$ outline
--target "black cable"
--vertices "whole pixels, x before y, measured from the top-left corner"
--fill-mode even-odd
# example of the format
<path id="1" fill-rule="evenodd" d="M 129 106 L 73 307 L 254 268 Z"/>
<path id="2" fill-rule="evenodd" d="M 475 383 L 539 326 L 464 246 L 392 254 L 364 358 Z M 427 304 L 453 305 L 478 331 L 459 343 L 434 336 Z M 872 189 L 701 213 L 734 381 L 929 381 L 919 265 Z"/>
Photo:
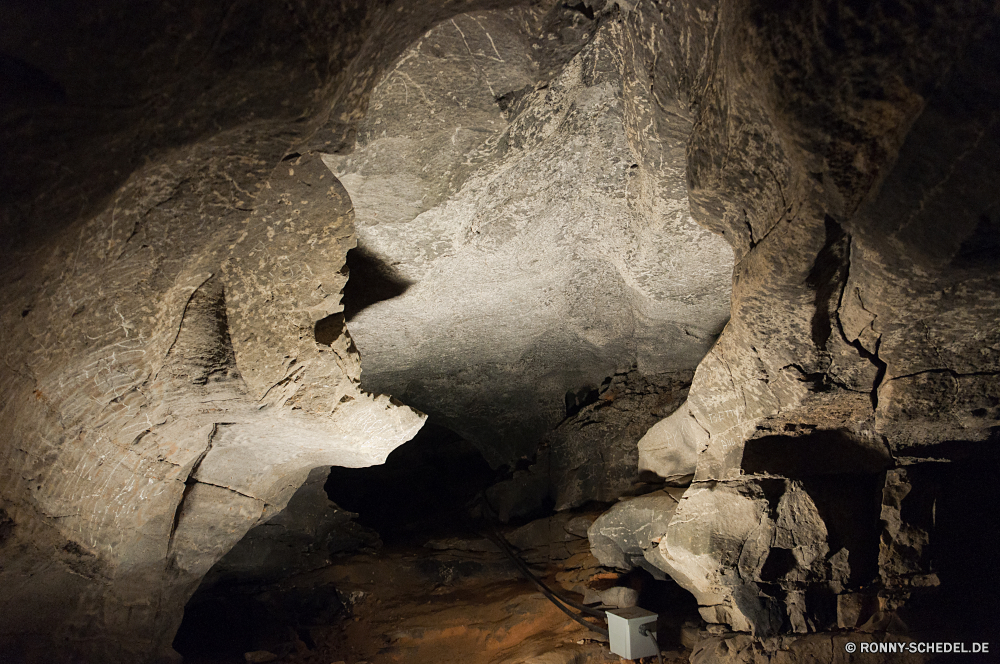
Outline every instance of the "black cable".
<path id="1" fill-rule="evenodd" d="M 639 626 L 639 632 L 646 635 L 652 640 L 655 647 L 659 664 L 663 664 L 663 660 L 656 635 L 656 632 L 648 627 L 649 623 Z"/>
<path id="2" fill-rule="evenodd" d="M 517 557 L 503 538 L 494 532 L 493 536 L 487 535 L 491 540 L 498 544 L 503 552 L 508 555 L 524 575 L 536 585 L 546 598 L 572 619 L 591 630 L 605 637 L 609 637 L 608 630 L 588 622 L 570 610 L 560 602 L 563 598 L 556 596 L 546 585 L 527 569 L 526 565 Z M 590 614 L 596 610 L 585 607 Z M 570 604 L 570 600 L 563 600 Z"/>
<path id="3" fill-rule="evenodd" d="M 528 567 L 526 563 L 519 558 L 510 545 L 494 528 L 492 532 L 492 538 L 501 548 L 530 579 L 537 584 L 542 584 L 541 580 L 534 576 Z M 585 613 L 606 621 L 606 615 L 605 611 L 586 606 L 562 595 L 546 587 L 547 590 L 557 597 L 563 603 Z"/>
<path id="4" fill-rule="evenodd" d="M 489 532 L 484 534 L 500 547 L 503 552 L 507 554 L 523 573 L 529 577 L 536 585 L 543 582 L 536 578 L 525 563 L 519 558 L 510 545 L 497 529 L 495 524 L 485 517 L 484 520 L 489 527 Z M 565 604 L 583 612 L 596 617 L 606 622 L 606 612 L 579 603 L 545 587 L 548 591 L 555 595 Z M 495 511 L 481 495 L 482 504 L 489 508 L 495 515 Z"/>

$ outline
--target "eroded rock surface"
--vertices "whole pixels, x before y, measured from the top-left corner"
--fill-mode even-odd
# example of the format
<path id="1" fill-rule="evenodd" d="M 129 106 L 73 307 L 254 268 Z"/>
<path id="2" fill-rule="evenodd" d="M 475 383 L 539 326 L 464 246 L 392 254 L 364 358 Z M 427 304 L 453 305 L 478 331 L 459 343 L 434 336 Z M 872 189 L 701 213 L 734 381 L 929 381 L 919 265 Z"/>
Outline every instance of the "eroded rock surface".
<path id="1" fill-rule="evenodd" d="M 464 14 L 439 24 L 410 46 L 376 86 L 353 152 L 323 157 L 350 194 L 355 207 L 360 244 L 399 288 L 353 314 L 350 328 L 366 361 L 365 387 L 398 395 L 478 444 L 492 464 L 506 463 L 533 452 L 539 436 L 561 419 L 563 395 L 635 365 L 646 375 L 694 368 L 728 318 L 731 252 L 723 239 L 697 225 L 690 217 L 685 182 L 685 146 L 693 126 L 687 109 L 672 97 L 654 98 L 656 12 L 628 15 L 611 5 L 601 12 L 556 4 Z"/>
<path id="2" fill-rule="evenodd" d="M 191 214 L 200 199 L 178 196 L 176 206 L 164 203 L 186 185 L 170 171 L 187 167 L 195 149 L 135 174 L 119 197 L 128 200 L 156 183 L 164 187 L 163 200 L 119 210 L 113 205 L 81 227 L 76 240 L 57 245 L 43 264 L 23 265 L 23 278 L 4 296 L 30 302 L 23 316 L 7 303 L 3 330 L 21 359 L 8 355 L 3 420 L 16 437 L 4 450 L 3 502 L 14 531 L 4 544 L 6 588 L 3 606 L 5 638 L 32 641 L 85 639 L 93 656 L 151 656 L 168 648 L 185 602 L 204 574 L 253 526 L 278 513 L 313 468 L 325 465 L 363 466 L 382 462 L 392 449 L 412 437 L 424 417 L 359 390 L 360 360 L 342 323 L 324 345 L 314 334 L 317 324 L 338 316 L 345 253 L 354 243 L 347 197 L 316 156 L 283 161 L 261 185 L 253 210 L 238 220 Z M 34 575 L 76 589 L 75 603 L 17 581 Z M 225 222 L 209 243 L 182 225 Z M 221 175 L 200 181 L 207 197 L 225 180 Z M 49 616 L 48 635 L 38 634 L 37 615 Z"/>
<path id="3" fill-rule="evenodd" d="M 942 498 L 947 465 L 974 456 L 989 464 L 996 435 L 995 392 L 1000 305 L 995 246 L 997 129 L 995 61 L 996 14 L 972 2 L 950 16 L 919 22 L 934 9 L 916 2 L 898 22 L 878 4 L 854 9 L 838 3 L 773 11 L 755 3 L 719 7 L 717 35 L 747 31 L 706 58 L 708 84 L 689 149 L 690 196 L 696 220 L 725 234 L 736 252 L 732 320 L 697 370 L 686 405 L 648 434 L 642 445 L 643 466 L 673 476 L 678 461 L 698 449 L 693 481 L 659 546 L 662 568 L 697 595 L 707 619 L 759 634 L 819 629 L 835 624 L 833 596 L 861 589 L 879 594 L 885 626 L 891 614 L 937 582 L 927 543 L 959 528 L 934 521 L 931 505 Z M 825 39 L 812 38 L 816 25 L 823 26 Z M 892 46 L 883 51 L 870 50 L 874 41 Z M 850 90 L 834 84 L 850 78 Z"/>
<path id="4" fill-rule="evenodd" d="M 20 156 L 4 162 L 4 249 L 2 319 L 4 346 L 0 498 L 4 525 L 0 632 L 5 654 L 49 661 L 71 657 L 108 661 L 148 661 L 167 654 L 185 602 L 207 570 L 256 523 L 270 519 L 316 466 L 377 464 L 421 426 L 422 415 L 359 389 L 360 362 L 340 315 L 346 252 L 355 245 L 350 198 L 307 144 L 341 140 L 379 69 L 378 52 L 390 63 L 397 53 L 386 42 L 364 47 L 371 16 L 360 6 L 235 7 L 230 11 L 159 8 L 138 15 L 127 2 L 98 7 L 77 7 L 65 14 L 7 4 L 3 12 L 4 66 L 32 61 L 42 74 L 20 68 L 30 93 L 51 80 L 64 94 L 4 96 L 4 154 Z M 384 27 L 403 38 L 448 9 L 441 6 L 413 21 Z M 42 47 L 29 36 L 42 28 L 57 47 Z M 360 53 L 364 68 L 348 67 Z"/>
<path id="5" fill-rule="evenodd" d="M 356 331 L 373 389 L 388 390 L 476 441 L 495 466 L 532 454 L 542 431 L 563 418 L 566 391 L 590 390 L 633 364 L 647 377 L 697 368 L 686 404 L 645 435 L 638 467 L 691 488 L 638 520 L 624 517 L 637 498 L 615 508 L 624 525 L 604 543 L 624 566 L 642 561 L 673 576 L 699 599 L 705 619 L 760 636 L 701 649 L 758 657 L 769 633 L 833 628 L 902 629 L 907 609 L 939 583 L 995 607 L 942 541 L 962 542 L 981 573 L 995 575 L 995 557 L 970 532 L 996 533 L 988 514 L 1000 404 L 1000 317 L 997 8 L 989 3 L 878 2 L 766 3 L 755 0 L 590 3 L 318 2 L 151 5 L 116 1 L 52 8 L 14 1 L 0 7 L 0 97 L 3 254 L 0 485 L 0 637 L 13 655 L 147 662 L 166 654 L 184 603 L 204 573 L 255 524 L 268 523 L 316 466 L 376 464 L 420 426 L 420 415 L 361 389 L 360 359 L 347 328 Z M 622 472 L 577 460 L 581 491 L 566 503 L 615 494 Z M 624 464 L 640 431 L 590 438 L 579 418 L 579 440 Z M 357 268 L 372 286 L 345 311 L 340 300 L 357 217 Z M 522 469 L 514 478 L 543 499 L 552 488 Z M 654 412 L 637 393 L 637 422 Z"/>
<path id="6" fill-rule="evenodd" d="M 663 578 L 660 566 L 647 560 L 647 556 L 654 554 L 657 545 L 666 532 L 684 490 L 680 488 L 670 488 L 645 495 L 621 501 L 598 518 L 588 530 L 592 553 L 605 566 L 627 570 L 635 566 L 644 568 Z"/>
<path id="7" fill-rule="evenodd" d="M 566 394 L 567 417 L 541 439 L 535 463 L 526 469 L 516 471 L 510 479 L 493 485 L 487 492 L 488 499 L 502 521 L 535 513 L 551 500 L 556 510 L 572 509 L 593 501 L 607 503 L 629 493 L 641 479 L 637 466 L 637 442 L 659 417 L 670 413 L 682 403 L 687 393 L 691 374 L 687 372 L 672 372 L 648 376 L 634 369 L 607 377 L 598 388 L 581 390 Z"/>

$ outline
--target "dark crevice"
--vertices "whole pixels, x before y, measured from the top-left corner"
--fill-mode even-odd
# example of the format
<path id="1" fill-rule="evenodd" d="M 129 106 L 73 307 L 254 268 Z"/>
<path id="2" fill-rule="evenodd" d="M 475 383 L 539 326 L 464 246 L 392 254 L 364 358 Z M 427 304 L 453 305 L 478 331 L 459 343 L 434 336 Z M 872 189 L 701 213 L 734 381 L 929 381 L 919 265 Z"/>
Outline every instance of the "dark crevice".
<path id="1" fill-rule="evenodd" d="M 583 2 L 573 4 L 563 2 L 562 7 L 569 10 L 578 12 L 584 15 L 589 20 L 593 21 L 595 18 L 595 14 L 594 10 Z"/>
<path id="2" fill-rule="evenodd" d="M 878 409 L 878 391 L 885 378 L 887 370 L 887 363 L 880 359 L 878 354 L 881 344 L 881 336 L 876 340 L 874 353 L 869 356 L 859 341 L 856 340 L 857 346 L 862 357 L 868 359 L 877 366 L 877 371 L 871 392 L 871 400 L 873 411 Z"/>
<path id="3" fill-rule="evenodd" d="M 770 550 L 759 574 L 762 581 L 769 583 L 776 582 L 780 580 L 787 574 L 796 568 L 798 564 L 792 551 L 788 549 L 774 547 Z"/>
<path id="4" fill-rule="evenodd" d="M 12 537 L 15 527 L 15 523 L 4 509 L 0 507 L 0 546 L 2 546 L 6 541 Z"/>
<path id="5" fill-rule="evenodd" d="M 753 228 L 749 221 L 746 210 L 744 208 L 743 213 L 743 221 L 746 226 L 748 231 L 749 241 L 749 249 L 753 250 L 758 243 L 754 238 L 754 233 Z"/>
<path id="6" fill-rule="evenodd" d="M 258 498 L 249 494 L 244 493 L 233 488 L 225 485 L 215 483 L 202 480 L 194 480 L 194 483 L 199 483 L 208 486 L 212 486 L 217 488 L 221 488 L 241 496 L 246 497 L 253 500 L 259 500 Z M 189 480 L 191 479 L 189 476 Z"/>
<path id="7" fill-rule="evenodd" d="M 341 336 L 346 326 L 346 321 L 343 313 L 338 313 L 326 317 L 316 322 L 314 328 L 314 334 L 316 342 L 323 345 L 330 346 Z"/>
<path id="8" fill-rule="evenodd" d="M 208 453 L 212 448 L 214 439 L 220 427 L 224 423 L 216 423 L 209 434 L 206 447 L 194 462 L 188 475 L 184 482 L 185 487 L 181 497 L 176 507 L 172 522 L 172 525 L 168 540 L 167 552 L 171 551 L 176 533 L 186 501 L 192 489 L 198 482 L 194 477 Z"/>
<path id="9" fill-rule="evenodd" d="M 428 531 L 449 530 L 464 519 L 468 503 L 497 479 L 499 471 L 494 471 L 474 446 L 452 431 L 433 422 L 427 422 L 412 440 L 394 450 L 382 465 L 365 468 L 332 467 L 324 488 L 328 497 L 341 508 L 358 514 L 357 524 L 376 531 L 387 544 L 407 541 L 414 538 L 421 544 L 426 540 Z"/>
<path id="10" fill-rule="evenodd" d="M 176 507 L 172 522 L 171 530 L 168 539 L 167 551 L 170 552 L 173 546 L 174 538 L 180 522 L 182 511 L 190 492 L 197 481 L 190 476 L 184 481 L 184 489 L 181 497 Z"/>
<path id="11" fill-rule="evenodd" d="M 873 411 L 877 409 L 878 405 L 878 391 L 885 377 L 887 370 L 887 364 L 879 358 L 878 354 L 881 344 L 881 337 L 877 338 L 875 342 L 875 352 L 871 353 L 861 344 L 860 340 L 848 341 L 842 330 L 838 322 L 838 328 L 844 341 L 857 350 L 860 357 L 870 362 L 876 366 L 877 370 L 870 393 L 870 397 L 872 405 Z"/>
<path id="12" fill-rule="evenodd" d="M 937 368 L 935 369 L 929 369 L 893 377 L 888 380 L 896 380 L 904 378 L 909 378 L 925 374 L 947 374 L 956 379 L 966 377 L 985 376 L 989 377 L 1000 376 L 1000 371 L 968 372 L 964 373 L 956 371 L 950 368 Z"/>
<path id="13" fill-rule="evenodd" d="M 741 469 L 747 474 L 774 474 L 797 479 L 817 475 L 837 475 L 882 473 L 893 464 L 887 449 L 880 445 L 863 440 L 846 431 L 825 429 L 819 429 L 800 435 L 774 435 L 751 439 L 745 443 Z"/>
<path id="14" fill-rule="evenodd" d="M 614 377 L 606 377 L 599 388 L 594 388 L 590 386 L 585 386 L 576 390 L 567 391 L 564 398 L 565 404 L 565 410 L 564 421 L 569 418 L 575 415 L 588 406 L 597 402 L 602 394 L 606 392 Z"/>
<path id="15" fill-rule="evenodd" d="M 786 483 L 784 479 L 769 478 L 767 479 L 761 479 L 757 482 L 763 492 L 763 496 L 768 503 L 769 515 L 773 521 L 777 521 L 779 503 L 786 490 Z"/>
<path id="16" fill-rule="evenodd" d="M 995 268 L 1000 266 L 1000 216 L 995 211 L 992 215 L 984 213 L 980 215 L 978 222 L 973 231 L 961 244 L 958 251 L 952 261 L 951 266 L 959 269 L 968 268 Z"/>
<path id="17" fill-rule="evenodd" d="M 843 328 L 839 313 L 843 306 L 843 300 L 850 278 L 851 259 L 853 250 L 852 238 L 847 237 L 847 257 L 841 290 L 837 305 L 836 312 L 837 329 L 844 342 L 855 348 L 861 358 L 871 362 L 877 369 L 870 393 L 870 398 L 873 411 L 878 409 L 878 392 L 887 371 L 887 364 L 879 358 L 878 353 L 881 343 L 881 335 L 876 339 L 874 352 L 870 352 L 864 346 L 859 339 L 849 340 Z M 875 317 L 878 316 L 866 309 L 858 291 L 857 296 L 863 310 Z"/>
<path id="18" fill-rule="evenodd" d="M 782 367 L 781 369 L 793 369 L 800 374 L 799 381 L 811 384 L 809 390 L 816 393 L 829 391 L 834 383 L 827 373 L 823 372 L 808 372 L 801 366 L 793 363 Z"/>
<path id="19" fill-rule="evenodd" d="M 209 275 L 192 291 L 184 305 L 181 315 L 181 319 L 173 339 L 167 351 L 166 356 L 169 357 L 172 353 L 184 328 L 184 324 L 190 308 L 195 297 L 199 292 L 202 286 L 212 279 L 214 275 Z"/>

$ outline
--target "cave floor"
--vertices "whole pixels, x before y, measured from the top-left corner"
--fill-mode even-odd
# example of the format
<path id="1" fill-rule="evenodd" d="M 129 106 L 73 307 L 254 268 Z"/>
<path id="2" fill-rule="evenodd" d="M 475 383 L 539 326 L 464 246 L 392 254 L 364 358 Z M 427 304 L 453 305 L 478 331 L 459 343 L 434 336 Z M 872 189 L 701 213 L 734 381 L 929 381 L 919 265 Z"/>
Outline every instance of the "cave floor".
<path id="1" fill-rule="evenodd" d="M 285 629 L 284 645 L 271 649 L 279 657 L 270 661 L 300 664 L 388 664 L 398 662 L 439 664 L 598 664 L 625 662 L 609 652 L 603 637 L 572 621 L 515 571 L 515 567 L 499 553 L 486 551 L 430 550 L 424 547 L 388 546 L 374 552 L 339 558 L 333 565 L 282 580 L 281 593 L 318 594 L 335 592 L 341 609 L 308 625 Z M 546 584 L 562 591 L 576 577 L 593 576 L 594 569 L 567 569 L 567 561 L 555 561 L 547 567 Z M 234 653 L 228 657 L 185 656 L 185 664 L 231 664 L 248 661 Z M 664 652 L 667 664 L 687 662 L 689 651 Z"/>
<path id="2" fill-rule="evenodd" d="M 462 578 L 462 567 L 479 567 L 481 561 L 452 555 L 429 557 L 415 553 L 393 553 L 376 557 L 357 556 L 347 564 L 325 571 L 338 588 L 360 598 L 351 608 L 352 615 L 323 630 L 317 630 L 316 651 L 293 656 L 288 662 L 327 664 L 341 660 L 351 664 L 366 660 L 374 664 L 393 662 L 435 662 L 441 664 L 475 662 L 498 664 L 529 662 L 556 664 L 616 662 L 603 645 L 590 639 L 597 635 L 567 618 L 528 581 L 511 577 L 506 565 L 497 565 L 497 570 Z M 428 572 L 440 578 L 429 587 Z"/>

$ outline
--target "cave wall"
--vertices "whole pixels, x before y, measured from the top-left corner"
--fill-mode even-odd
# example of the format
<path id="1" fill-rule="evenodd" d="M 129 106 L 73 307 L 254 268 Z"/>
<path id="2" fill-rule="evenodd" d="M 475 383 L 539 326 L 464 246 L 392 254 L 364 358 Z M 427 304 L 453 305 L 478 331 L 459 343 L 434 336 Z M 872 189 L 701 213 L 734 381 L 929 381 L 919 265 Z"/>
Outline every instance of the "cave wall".
<path id="1" fill-rule="evenodd" d="M 651 7 L 641 14 L 613 4 L 542 3 L 525 7 L 464 13 L 439 24 L 408 46 L 373 89 L 369 111 L 359 126 L 353 151 L 324 155 L 324 160 L 352 196 L 361 246 L 397 288 L 351 314 L 350 327 L 365 361 L 364 386 L 390 392 L 475 442 L 494 466 L 533 455 L 539 438 L 564 417 L 563 396 L 568 390 L 595 389 L 607 378 L 635 367 L 646 376 L 694 370 L 729 318 L 731 251 L 724 239 L 695 223 L 690 216 L 685 175 L 685 148 L 693 126 L 687 107 L 671 95 L 656 96 L 650 66 L 656 60 L 653 32 L 662 26 Z"/>
<path id="2" fill-rule="evenodd" d="M 150 3 L 69 4 L 58 12 L 25 2 L 3 7 L 3 70 L 20 86 L 2 100 L 4 164 L 2 333 L 4 344 L 0 507 L 2 511 L 0 630 L 5 656 L 54 661 L 76 657 L 89 661 L 147 661 L 167 656 L 186 601 L 210 567 L 251 528 L 277 513 L 314 467 L 361 466 L 379 463 L 422 425 L 422 414 L 360 389 L 360 361 L 340 314 L 346 252 L 356 245 L 350 199 L 311 148 L 347 140 L 381 68 L 395 57 L 393 34 L 403 43 L 453 10 L 444 5 L 423 8 L 418 18 L 382 4 L 282 5 L 249 2 L 176 8 Z"/>
<path id="3" fill-rule="evenodd" d="M 360 361 L 340 301 L 347 252 L 356 245 L 353 201 L 333 173 L 350 182 L 349 151 L 378 143 L 358 130 L 380 118 L 368 101 L 382 92 L 394 104 L 414 91 L 379 88 L 410 47 L 438 26 L 522 4 L 505 2 L 343 3 L 236 1 L 185 6 L 116 2 L 43 7 L 21 0 L 0 6 L 0 67 L 11 84 L 0 90 L 3 238 L 0 490 L 0 635 L 8 652 L 135 662 L 166 657 L 184 603 L 204 573 L 253 526 L 270 519 L 316 466 L 376 464 L 420 426 L 421 415 L 361 389 Z M 936 491 L 961 484 L 935 470 L 960 453 L 973 465 L 995 441 L 998 410 L 997 153 L 996 9 L 986 2 L 957 2 L 945 13 L 931 2 L 678 2 L 524 4 L 536 17 L 569 10 L 563 41 L 516 81 L 525 94 L 482 105 L 482 117 L 511 123 L 536 101 L 547 115 L 561 101 L 532 87 L 548 77 L 612 114 L 576 132 L 636 154 L 640 196 L 616 203 L 654 220 L 681 198 L 698 225 L 727 239 L 734 255 L 730 320 L 713 346 L 724 313 L 673 335 L 642 334 L 643 345 L 601 364 L 596 380 L 640 356 L 658 368 L 697 368 L 686 403 L 639 444 L 640 469 L 692 484 L 679 500 L 663 499 L 662 534 L 637 524 L 620 549 L 671 575 L 697 596 L 706 619 L 761 634 L 883 619 L 936 579 L 930 552 Z M 625 281 L 661 274 L 655 227 L 598 229 L 635 235 L 649 244 L 626 265 L 615 265 L 629 238 L 598 246 Z M 460 65 L 491 59 L 483 35 L 476 35 Z M 493 382 L 520 375 L 525 362 L 500 366 Z M 593 67 L 574 79 L 559 69 L 577 59 Z M 368 226 L 366 241 L 384 254 L 392 245 Z M 557 163 L 569 131 L 544 148 Z M 431 178 L 438 195 L 462 184 Z M 478 359 L 495 347 L 454 350 Z M 519 442 L 496 458 L 524 453 Z M 860 514 L 861 526 L 836 515 Z"/>
<path id="4" fill-rule="evenodd" d="M 249 528 L 280 510 L 311 469 L 325 465 L 362 466 L 380 462 L 419 428 L 424 416 L 359 390 L 360 361 L 342 324 L 325 344 L 317 342 L 316 323 L 337 316 L 344 255 L 353 242 L 345 196 L 317 157 L 283 161 L 254 202 L 254 211 L 207 244 L 197 232 L 198 216 L 170 207 L 111 210 L 87 222 L 70 257 L 63 245 L 39 268 L 53 292 L 34 292 L 29 303 L 8 307 L 5 336 L 21 354 L 8 354 L 3 419 L 12 438 L 4 449 L 3 510 L 14 526 L 3 545 L 12 562 L 4 565 L 5 587 L 3 612 L 6 635 L 35 639 L 48 623 L 58 625 L 48 638 L 100 639 L 87 645 L 101 652 L 146 652 L 167 646 L 187 597 L 203 575 Z M 117 214 L 143 226 L 131 251 L 115 244 L 112 228 Z M 145 238 L 157 232 L 181 235 L 190 253 Z M 126 184 L 125 198 L 163 172 L 154 168 Z M 33 578 L 54 589 L 67 584 L 80 594 L 68 603 L 61 592 L 41 592 Z M 76 275 L 57 278 L 70 267 Z"/>
<path id="5" fill-rule="evenodd" d="M 786 5 L 729 3 L 719 7 L 714 51 L 710 56 L 688 154 L 690 196 L 696 219 L 728 237 L 737 255 L 733 278 L 732 319 L 697 370 L 687 403 L 640 442 L 641 466 L 667 476 L 678 473 L 678 450 L 697 449 L 693 482 L 647 557 L 696 595 L 706 619 L 760 635 L 854 626 L 875 614 L 881 626 L 916 593 L 939 583 L 927 546 L 935 537 L 932 512 L 937 472 L 949 462 L 989 458 L 996 441 L 998 307 L 996 157 L 996 12 L 986 4 L 960 3 L 943 16 L 932 3 Z M 850 606 L 873 605 L 863 617 Z M 959 454 L 945 444 L 964 441 Z M 968 505 L 985 520 L 983 505 Z"/>

